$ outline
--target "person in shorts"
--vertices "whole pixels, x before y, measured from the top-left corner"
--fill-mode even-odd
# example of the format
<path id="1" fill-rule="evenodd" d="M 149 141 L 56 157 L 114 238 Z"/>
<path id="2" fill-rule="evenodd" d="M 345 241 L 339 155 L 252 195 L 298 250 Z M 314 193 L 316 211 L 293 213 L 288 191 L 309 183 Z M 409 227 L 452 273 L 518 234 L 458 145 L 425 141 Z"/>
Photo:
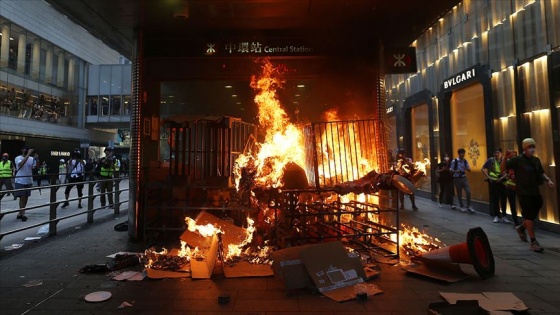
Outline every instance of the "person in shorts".
<path id="1" fill-rule="evenodd" d="M 518 200 L 521 207 L 523 219 L 523 223 L 515 228 L 521 240 L 527 242 L 526 232 L 528 233 L 531 241 L 530 250 L 540 253 L 544 251 L 536 239 L 534 228 L 534 222 L 537 217 L 539 212 L 543 205 L 543 200 L 538 186 L 546 182 L 552 190 L 554 187 L 554 183 L 544 172 L 540 159 L 535 156 L 536 144 L 534 139 L 530 138 L 526 138 L 522 142 L 523 153 L 513 158 L 510 149 L 506 154 L 506 158 L 502 161 L 501 166 L 502 170 L 514 170 L 515 176 Z"/>
<path id="2" fill-rule="evenodd" d="M 15 158 L 15 165 L 16 169 L 15 176 L 15 189 L 31 188 L 33 184 L 33 173 L 34 157 L 33 159 L 34 150 L 24 146 L 22 149 L 22 154 Z M 19 206 L 20 210 L 18 216 L 17 214 L 17 219 L 21 219 L 23 221 L 27 221 L 27 216 L 25 216 L 25 208 L 27 204 L 28 198 L 31 193 L 29 189 L 24 191 L 17 191 L 13 193 L 14 197 L 19 197 Z"/>

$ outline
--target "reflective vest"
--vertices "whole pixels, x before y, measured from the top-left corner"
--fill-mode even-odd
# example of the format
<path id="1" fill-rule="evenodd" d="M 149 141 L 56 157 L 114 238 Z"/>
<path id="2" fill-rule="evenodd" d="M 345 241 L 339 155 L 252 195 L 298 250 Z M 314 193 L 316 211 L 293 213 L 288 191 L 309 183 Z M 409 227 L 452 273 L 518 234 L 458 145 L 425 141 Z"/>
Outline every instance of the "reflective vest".
<path id="1" fill-rule="evenodd" d="M 100 176 L 105 177 L 112 177 L 114 172 L 116 172 L 119 170 L 118 161 L 116 158 L 113 163 L 112 167 L 107 168 L 105 165 L 101 166 L 100 171 Z"/>
<path id="2" fill-rule="evenodd" d="M 492 158 L 493 162 L 493 164 L 492 166 L 489 170 L 489 177 L 495 180 L 496 180 L 501 177 L 501 173 L 500 164 L 495 158 Z"/>
<path id="3" fill-rule="evenodd" d="M 12 177 L 12 164 L 10 160 L 6 160 L 8 161 L 1 161 L 0 164 L 0 177 Z"/>
<path id="4" fill-rule="evenodd" d="M 46 175 L 47 173 L 47 169 L 48 171 L 47 165 L 41 165 L 40 169 L 39 170 L 39 174 L 42 175 Z"/>
<path id="5" fill-rule="evenodd" d="M 60 164 L 59 167 L 59 173 L 63 173 L 62 174 L 66 173 L 67 166 L 65 165 L 67 164 Z"/>

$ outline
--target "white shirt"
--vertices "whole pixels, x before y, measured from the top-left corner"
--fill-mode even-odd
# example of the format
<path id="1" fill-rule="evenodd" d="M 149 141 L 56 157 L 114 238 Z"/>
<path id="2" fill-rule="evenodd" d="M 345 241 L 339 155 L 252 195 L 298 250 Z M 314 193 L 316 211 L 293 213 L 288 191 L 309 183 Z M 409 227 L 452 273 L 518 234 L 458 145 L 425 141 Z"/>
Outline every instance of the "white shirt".
<path id="1" fill-rule="evenodd" d="M 68 166 L 70 170 L 70 175 L 72 178 L 76 178 L 82 176 L 83 176 L 84 170 L 84 166 L 82 162 L 80 162 L 80 160 L 71 159 L 68 163 Z"/>
<path id="2" fill-rule="evenodd" d="M 34 162 L 34 158 L 30 156 L 27 160 L 26 163 L 19 167 L 20 162 L 22 162 L 26 158 L 22 155 L 20 155 L 15 158 L 15 167 L 17 171 L 15 179 L 15 183 L 20 184 L 26 185 L 33 184 L 32 170 Z"/>

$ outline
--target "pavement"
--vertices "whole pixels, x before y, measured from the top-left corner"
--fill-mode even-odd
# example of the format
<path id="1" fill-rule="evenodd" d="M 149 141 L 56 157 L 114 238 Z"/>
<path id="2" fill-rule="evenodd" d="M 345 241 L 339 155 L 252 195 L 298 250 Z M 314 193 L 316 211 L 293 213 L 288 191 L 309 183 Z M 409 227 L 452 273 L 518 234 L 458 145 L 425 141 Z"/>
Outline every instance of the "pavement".
<path id="1" fill-rule="evenodd" d="M 126 232 L 115 232 L 114 225 L 122 221 L 113 219 L 99 220 L 78 230 L 73 230 L 50 237 L 34 245 L 11 251 L 0 258 L 0 309 L 2 314 L 235 314 L 257 315 L 310 314 L 350 315 L 357 314 L 393 315 L 400 314 L 426 314 L 430 303 L 444 301 L 438 292 L 474 293 L 489 292 L 512 292 L 530 308 L 528 314 L 560 314 L 560 234 L 537 229 L 537 238 L 545 249 L 544 254 L 529 251 L 529 244 L 520 241 L 512 224 L 494 223 L 489 215 L 481 212 L 469 214 L 447 208 L 439 208 L 436 202 L 422 198 L 417 198 L 418 211 L 406 210 L 400 211 L 401 222 L 414 226 L 449 245 L 465 242 L 467 231 L 473 227 L 482 227 L 488 236 L 496 263 L 495 276 L 485 280 L 477 276 L 472 265 L 461 265 L 462 270 L 470 275 L 469 279 L 450 284 L 406 273 L 399 265 L 379 264 L 380 276 L 367 282 L 377 284 L 384 292 L 363 301 L 354 300 L 340 303 L 308 290 L 287 291 L 281 281 L 273 277 L 226 278 L 222 275 L 214 275 L 209 280 L 175 279 L 145 279 L 141 281 L 115 281 L 110 278 L 115 273 L 79 273 L 80 268 L 88 265 L 108 262 L 107 255 L 123 251 L 140 252 L 149 245 L 132 241 Z M 108 300 L 95 303 L 84 301 L 86 295 L 98 291 L 109 291 L 112 295 Z M 230 303 L 218 304 L 219 294 L 230 294 Z M 132 306 L 119 309 L 123 301 Z M 138 266 L 123 270 L 139 270 Z M 126 210 L 120 213 L 121 218 L 126 216 Z"/>

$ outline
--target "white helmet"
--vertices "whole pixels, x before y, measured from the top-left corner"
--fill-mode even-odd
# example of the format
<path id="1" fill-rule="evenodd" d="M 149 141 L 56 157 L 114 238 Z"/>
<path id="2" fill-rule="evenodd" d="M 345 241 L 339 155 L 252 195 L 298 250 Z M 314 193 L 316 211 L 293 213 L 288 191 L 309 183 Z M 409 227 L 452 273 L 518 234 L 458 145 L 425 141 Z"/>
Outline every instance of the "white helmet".
<path id="1" fill-rule="evenodd" d="M 62 163 L 65 163 L 65 160 L 64 159 L 60 159 L 61 164 Z"/>

